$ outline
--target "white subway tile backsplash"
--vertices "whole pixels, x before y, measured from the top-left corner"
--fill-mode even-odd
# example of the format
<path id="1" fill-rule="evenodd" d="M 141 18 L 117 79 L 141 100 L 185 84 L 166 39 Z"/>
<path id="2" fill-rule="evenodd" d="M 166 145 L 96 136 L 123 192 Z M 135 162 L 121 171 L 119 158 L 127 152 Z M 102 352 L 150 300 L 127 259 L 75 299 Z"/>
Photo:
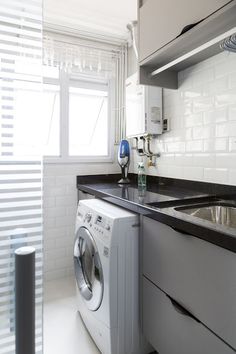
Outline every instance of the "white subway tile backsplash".
<path id="1" fill-rule="evenodd" d="M 236 185 L 235 171 L 236 161 L 236 57 L 234 53 L 225 53 L 225 52 L 208 59 L 179 73 L 179 90 L 164 90 L 164 116 L 169 115 L 171 131 L 159 137 L 156 142 L 152 145 L 152 150 L 161 152 L 161 158 L 157 160 L 157 166 L 146 170 L 150 174 L 187 179 L 192 179 L 204 181 Z M 135 163 L 135 171 L 137 171 L 136 161 Z"/>
<path id="2" fill-rule="evenodd" d="M 47 260 L 53 260 L 57 259 L 61 257 L 64 257 L 66 255 L 66 251 L 65 248 L 52 248 L 54 249 L 45 250 L 44 255 L 45 262 Z"/>
<path id="3" fill-rule="evenodd" d="M 212 182 L 224 184 L 228 179 L 228 169 L 226 168 L 204 168 L 204 179 L 209 182 Z"/>
<path id="4" fill-rule="evenodd" d="M 212 80 L 213 81 L 204 85 L 204 89 L 203 90 L 204 94 L 208 95 L 212 95 L 217 94 L 220 92 L 227 90 L 229 84 L 228 83 L 228 77 L 226 76 L 218 79 Z"/>
<path id="5" fill-rule="evenodd" d="M 193 87 L 197 87 L 201 86 L 205 83 L 209 83 L 214 80 L 214 69 L 215 68 L 211 67 L 204 69 L 206 68 L 201 69 L 201 66 L 199 66 L 199 71 L 195 72 L 192 79 L 193 81 Z M 195 67 L 196 69 L 196 66 Z"/>
<path id="6" fill-rule="evenodd" d="M 230 137 L 229 140 L 229 151 L 231 152 L 235 152 L 236 150 L 236 137 Z"/>
<path id="7" fill-rule="evenodd" d="M 192 127 L 199 126 L 203 125 L 203 113 L 197 113 L 199 114 L 194 114 L 186 115 L 185 118 L 185 126 L 188 127 Z"/>
<path id="8" fill-rule="evenodd" d="M 193 128 L 187 128 L 185 131 L 185 140 L 187 141 L 188 140 L 192 140 L 193 138 Z"/>
<path id="9" fill-rule="evenodd" d="M 53 249 L 55 247 L 56 243 L 54 238 L 45 238 L 44 241 L 44 248 L 47 249 Z"/>
<path id="10" fill-rule="evenodd" d="M 236 104 L 236 94 L 235 89 L 231 90 L 228 90 L 226 91 L 215 95 L 215 101 L 216 107 L 220 107 L 225 106 L 232 104 Z"/>
<path id="11" fill-rule="evenodd" d="M 192 128 L 192 135 L 193 139 L 209 139 L 214 137 L 215 135 L 214 129 L 214 125 L 210 124 L 212 125 L 197 126 Z"/>
<path id="12" fill-rule="evenodd" d="M 216 132 L 215 130 L 216 137 L 228 137 L 229 135 L 229 125 L 227 123 L 223 123 L 221 124 L 216 124 Z"/>
<path id="13" fill-rule="evenodd" d="M 44 164 L 44 193 L 43 202 L 44 224 L 44 273 L 45 279 L 50 280 L 63 277 L 68 276 L 73 274 L 73 249 L 75 234 L 75 222 L 77 202 L 76 176 L 79 174 L 112 173 L 121 172 L 116 163 L 104 164 Z"/>
<path id="14" fill-rule="evenodd" d="M 191 141 L 187 141 L 186 144 L 186 152 L 199 152 L 203 151 L 203 140 L 193 140 Z"/>
<path id="15" fill-rule="evenodd" d="M 228 117 L 227 111 L 227 107 L 223 107 L 223 108 L 212 110 L 214 111 L 205 112 L 204 117 L 204 124 L 214 124 L 219 122 L 223 122 L 227 121 L 227 115 Z"/>
<path id="16" fill-rule="evenodd" d="M 214 65 L 215 67 L 215 77 L 217 78 L 221 76 L 229 76 L 229 78 L 232 74 L 232 73 L 236 72 L 235 62 L 234 53 L 225 53 L 227 52 L 220 54 L 219 55 L 214 57 L 215 61 Z"/>
<path id="17" fill-rule="evenodd" d="M 51 238 L 55 239 L 59 237 L 65 237 L 67 234 L 67 228 L 65 227 L 57 227 L 59 228 L 53 227 L 55 228 L 48 229 L 45 227 L 44 226 L 45 240 L 49 238 Z"/>
<path id="18" fill-rule="evenodd" d="M 47 186 L 45 183 L 44 190 L 44 194 L 48 197 L 64 196 L 66 192 L 66 186 Z"/>
<path id="19" fill-rule="evenodd" d="M 180 142 L 176 141 L 178 142 L 171 142 L 167 144 L 166 148 L 167 152 L 173 153 L 173 152 L 177 153 L 186 151 L 185 150 L 185 142 Z"/>
<path id="20" fill-rule="evenodd" d="M 58 248 L 64 248 L 68 246 L 69 245 L 71 246 L 73 242 L 72 242 L 73 240 L 68 237 L 64 236 L 65 237 L 57 237 L 55 240 L 55 246 Z"/>
<path id="21" fill-rule="evenodd" d="M 234 153 L 226 153 L 222 154 L 216 154 L 216 166 L 220 168 L 228 168 L 228 169 L 233 166 L 236 166 L 236 154 Z"/>
<path id="22" fill-rule="evenodd" d="M 58 217 L 65 216 L 66 214 L 66 207 L 59 206 L 61 207 L 50 207 L 46 208 L 45 213 L 46 214 L 44 214 L 46 218 L 49 217 L 47 218 L 54 217 Z"/>
<path id="23" fill-rule="evenodd" d="M 75 222 L 74 215 L 73 217 L 71 215 L 67 215 L 60 217 L 56 217 L 55 224 L 56 227 L 67 226 L 68 226 L 72 225 L 70 224 Z"/>
<path id="24" fill-rule="evenodd" d="M 47 271 L 51 271 L 55 270 L 56 266 L 55 264 L 55 260 L 50 260 L 50 259 L 48 260 L 44 259 L 44 269 L 47 269 Z"/>
<path id="25" fill-rule="evenodd" d="M 62 195 L 56 196 L 56 206 L 67 206 L 76 205 L 77 195 L 69 195 L 71 196 L 66 195 L 66 194 L 65 192 L 63 196 L 60 196 Z"/>
<path id="26" fill-rule="evenodd" d="M 224 152 L 228 151 L 228 138 L 216 138 L 215 141 L 215 148 L 216 152 Z"/>
<path id="27" fill-rule="evenodd" d="M 197 98 L 193 100 L 193 113 L 204 112 L 209 111 L 207 110 L 212 110 L 214 107 L 214 101 L 213 97 L 197 97 Z"/>
<path id="28" fill-rule="evenodd" d="M 45 186 L 46 188 L 55 186 L 55 182 L 56 180 L 55 176 L 44 176 L 43 179 L 44 188 Z"/>
<path id="29" fill-rule="evenodd" d="M 203 169 L 202 167 L 184 166 L 183 169 L 182 174 L 183 172 L 184 179 L 197 180 L 201 180 L 203 177 Z"/>
<path id="30" fill-rule="evenodd" d="M 203 151 L 206 152 L 212 152 L 212 154 L 215 150 L 215 139 L 206 139 L 208 140 L 204 140 L 203 147 Z"/>
<path id="31" fill-rule="evenodd" d="M 228 127 L 229 137 L 236 137 L 236 120 L 235 122 L 231 121 L 228 123 Z"/>
<path id="32" fill-rule="evenodd" d="M 56 185 L 59 186 L 64 186 L 73 185 L 71 186 L 75 185 L 75 183 L 74 176 L 72 175 L 68 175 L 70 176 L 57 176 L 56 179 Z"/>
<path id="33" fill-rule="evenodd" d="M 189 165 L 192 165 L 200 167 L 214 167 L 215 165 L 215 154 L 205 153 L 197 153 L 192 156 L 192 161 L 189 161 Z M 194 166 L 190 166 L 191 169 Z M 203 175 L 202 176 L 203 178 Z"/>
<path id="34" fill-rule="evenodd" d="M 236 122 L 236 105 L 232 105 L 234 106 L 229 106 L 229 110 L 228 108 L 229 112 L 228 114 L 229 116 L 229 120 L 235 120 Z"/>
<path id="35" fill-rule="evenodd" d="M 44 196 L 43 201 L 43 207 L 46 208 L 54 207 L 55 205 L 55 197 L 48 197 Z"/>
<path id="36" fill-rule="evenodd" d="M 45 281 L 49 281 L 66 277 L 67 276 L 73 274 L 67 274 L 67 270 L 66 268 L 60 269 L 56 268 L 56 265 L 54 270 L 51 269 L 51 270 L 46 269 L 48 270 L 44 271 L 44 277 Z"/>
<path id="37" fill-rule="evenodd" d="M 62 269 L 71 267 L 72 269 L 73 263 L 73 258 L 70 254 L 70 256 L 67 256 L 59 258 L 55 260 L 55 265 L 58 270 L 59 267 L 59 269 L 61 268 Z"/>
<path id="38" fill-rule="evenodd" d="M 167 177 L 178 178 L 183 178 L 183 171 L 181 166 L 175 165 L 168 165 L 167 172 Z"/>
<path id="39" fill-rule="evenodd" d="M 233 167 L 229 169 L 229 184 L 234 185 L 236 185 L 236 168 L 232 168 L 235 166 L 231 166 Z"/>
<path id="40" fill-rule="evenodd" d="M 55 218 L 53 217 L 49 217 L 48 218 L 47 213 L 44 213 L 43 221 L 43 225 L 44 229 L 49 229 L 55 227 Z"/>
<path id="41" fill-rule="evenodd" d="M 234 88 L 232 89 L 236 88 L 236 72 L 234 72 L 230 74 L 229 79 L 229 88 Z"/>

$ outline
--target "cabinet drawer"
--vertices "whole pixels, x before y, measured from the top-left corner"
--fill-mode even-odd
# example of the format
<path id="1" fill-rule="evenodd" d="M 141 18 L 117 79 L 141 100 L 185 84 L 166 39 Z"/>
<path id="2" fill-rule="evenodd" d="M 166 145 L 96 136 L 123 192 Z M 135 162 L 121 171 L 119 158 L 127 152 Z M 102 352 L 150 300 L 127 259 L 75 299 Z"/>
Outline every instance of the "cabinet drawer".
<path id="1" fill-rule="evenodd" d="M 143 274 L 164 291 L 175 299 L 192 313 L 206 325 L 233 347 L 236 348 L 236 338 L 235 334 L 236 322 L 236 254 L 193 236 L 184 234 L 174 230 L 168 226 L 151 219 L 143 217 L 143 232 L 142 236 L 143 248 Z"/>
<path id="2" fill-rule="evenodd" d="M 172 40 L 178 36 L 186 25 L 197 23 L 229 2 L 229 0 L 179 0 L 176 2 L 172 0 L 167 0 L 163 1 L 159 0 L 149 0 L 144 2 L 139 11 L 139 60 L 141 61 L 146 58 Z"/>
<path id="3" fill-rule="evenodd" d="M 235 352 L 223 342 L 219 338 L 213 334 L 203 325 L 187 315 L 159 289 L 145 278 L 143 278 L 143 330 L 146 337 L 157 351 L 161 354 L 232 354 Z"/>

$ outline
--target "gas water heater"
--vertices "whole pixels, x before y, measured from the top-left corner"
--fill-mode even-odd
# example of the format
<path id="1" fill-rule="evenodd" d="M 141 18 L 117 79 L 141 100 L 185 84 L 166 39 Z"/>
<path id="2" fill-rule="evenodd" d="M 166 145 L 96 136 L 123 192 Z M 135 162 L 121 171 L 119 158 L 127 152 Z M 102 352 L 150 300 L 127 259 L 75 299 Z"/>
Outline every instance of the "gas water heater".
<path id="1" fill-rule="evenodd" d="M 126 136 L 129 137 L 145 136 L 150 135 L 154 136 L 162 134 L 163 130 L 162 113 L 162 88 L 157 87 L 153 86 L 139 85 L 137 73 L 126 79 Z"/>

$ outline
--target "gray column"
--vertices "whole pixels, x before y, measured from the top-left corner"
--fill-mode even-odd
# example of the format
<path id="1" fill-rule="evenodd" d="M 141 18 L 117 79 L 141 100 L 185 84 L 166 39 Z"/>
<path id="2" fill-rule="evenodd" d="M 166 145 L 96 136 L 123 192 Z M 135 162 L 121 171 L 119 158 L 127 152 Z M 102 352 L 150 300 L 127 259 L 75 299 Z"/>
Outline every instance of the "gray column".
<path id="1" fill-rule="evenodd" d="M 16 354 L 35 354 L 35 249 L 32 247 L 20 247 L 15 252 L 15 321 L 16 349 Z"/>

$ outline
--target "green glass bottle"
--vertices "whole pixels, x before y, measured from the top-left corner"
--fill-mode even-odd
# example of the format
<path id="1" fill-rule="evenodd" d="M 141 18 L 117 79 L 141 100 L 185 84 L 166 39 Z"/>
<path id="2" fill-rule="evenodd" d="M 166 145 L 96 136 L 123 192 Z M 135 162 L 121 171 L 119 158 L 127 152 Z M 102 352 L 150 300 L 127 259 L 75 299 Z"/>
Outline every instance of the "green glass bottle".
<path id="1" fill-rule="evenodd" d="M 146 187 L 146 174 L 143 162 L 139 162 L 138 165 L 138 188 L 142 188 L 145 189 Z"/>

